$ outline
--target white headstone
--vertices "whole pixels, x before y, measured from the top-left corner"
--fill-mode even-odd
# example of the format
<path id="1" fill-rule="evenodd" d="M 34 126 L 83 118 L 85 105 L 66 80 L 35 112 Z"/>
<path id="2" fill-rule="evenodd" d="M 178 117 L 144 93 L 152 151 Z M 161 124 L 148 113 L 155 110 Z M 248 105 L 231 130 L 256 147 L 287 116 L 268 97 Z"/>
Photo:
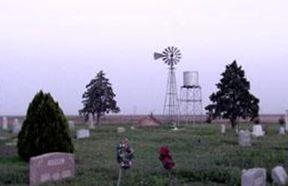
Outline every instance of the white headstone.
<path id="1" fill-rule="evenodd" d="M 118 127 L 117 129 L 117 133 L 123 133 L 127 130 L 123 127 Z"/>
<path id="2" fill-rule="evenodd" d="M 6 116 L 3 116 L 2 119 L 2 129 L 4 130 L 8 130 L 8 120 Z"/>
<path id="3" fill-rule="evenodd" d="M 178 131 L 179 130 L 177 126 L 177 123 L 173 122 L 172 125 L 172 131 Z"/>
<path id="4" fill-rule="evenodd" d="M 238 138 L 239 142 L 239 145 L 244 147 L 247 146 L 251 146 L 251 135 L 249 131 L 246 131 L 240 130 L 239 135 L 239 140 Z"/>
<path id="5" fill-rule="evenodd" d="M 225 124 L 221 124 L 221 134 L 225 134 L 226 132 L 226 125 Z"/>
<path id="6" fill-rule="evenodd" d="M 20 131 L 22 126 L 21 125 L 19 122 L 20 121 L 16 118 L 15 118 L 12 125 L 12 133 L 14 134 L 18 134 Z"/>
<path id="7" fill-rule="evenodd" d="M 281 135 L 285 135 L 285 127 L 281 126 L 279 129 L 279 134 Z"/>
<path id="8" fill-rule="evenodd" d="M 71 130 L 75 128 L 75 122 L 71 120 L 68 121 L 69 129 Z"/>
<path id="9" fill-rule="evenodd" d="M 88 138 L 90 137 L 90 131 L 87 129 L 79 129 L 81 130 L 77 130 L 76 135 L 76 137 L 77 139 Z"/>
<path id="10" fill-rule="evenodd" d="M 245 170 L 243 174 L 242 172 L 241 181 L 241 186 L 266 186 L 266 169 L 262 168 L 254 168 L 246 171 Z"/>
<path id="11" fill-rule="evenodd" d="M 235 130 L 236 135 L 237 134 L 239 134 L 239 129 L 237 127 Z"/>
<path id="12" fill-rule="evenodd" d="M 285 119 L 285 128 L 287 132 L 288 130 L 288 110 L 286 110 Z"/>
<path id="13" fill-rule="evenodd" d="M 90 129 L 94 129 L 95 128 L 94 123 L 94 118 L 92 113 L 89 113 L 88 117 L 89 127 Z"/>
<path id="14" fill-rule="evenodd" d="M 279 166 L 276 166 L 276 167 L 272 169 L 271 177 L 272 177 L 274 183 L 276 183 L 278 185 L 286 185 L 288 180 L 287 174 L 283 167 Z"/>
<path id="15" fill-rule="evenodd" d="M 265 135 L 263 134 L 265 134 L 261 125 L 259 124 L 255 125 L 254 124 L 253 129 L 252 136 L 255 137 L 260 137 Z"/>

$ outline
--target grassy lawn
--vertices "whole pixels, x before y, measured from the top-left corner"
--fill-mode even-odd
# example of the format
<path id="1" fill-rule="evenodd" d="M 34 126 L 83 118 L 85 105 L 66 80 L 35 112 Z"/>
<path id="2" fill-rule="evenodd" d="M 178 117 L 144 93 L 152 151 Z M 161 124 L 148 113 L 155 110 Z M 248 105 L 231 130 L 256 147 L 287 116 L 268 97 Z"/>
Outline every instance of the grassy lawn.
<path id="1" fill-rule="evenodd" d="M 288 136 L 278 136 L 277 131 L 278 125 L 268 127 L 268 135 L 262 138 L 253 139 L 253 147 L 238 147 L 238 138 L 230 128 L 225 135 L 220 134 L 220 127 L 216 125 L 204 125 L 185 126 L 179 131 L 172 131 L 167 128 L 138 128 L 131 130 L 129 125 L 123 125 L 126 129 L 126 133 L 122 134 L 117 134 L 116 130 L 117 126 L 107 125 L 98 127 L 92 131 L 91 138 L 78 140 L 74 140 L 76 164 L 76 178 L 56 183 L 43 184 L 46 185 L 83 185 L 87 186 L 94 185 L 116 185 L 118 174 L 118 167 L 115 157 L 115 147 L 119 142 L 122 136 L 126 135 L 135 151 L 135 157 L 132 169 L 126 172 L 122 185 L 168 185 L 169 179 L 168 173 L 163 170 L 162 165 L 158 159 L 158 151 L 160 146 L 165 145 L 169 145 L 176 165 L 174 172 L 173 185 L 240 185 L 241 170 L 256 167 L 263 167 L 267 168 L 268 174 L 268 182 L 271 183 L 270 172 L 273 167 L 277 165 L 282 165 L 288 171 Z M 28 181 L 28 164 L 20 160 L 16 153 L 15 146 L 6 146 L 5 143 L 12 140 L 13 136 L 9 136 L 8 140 L 0 140 L 0 185 L 10 184 L 11 185 L 27 185 Z M 240 127 L 248 127 L 244 125 Z"/>

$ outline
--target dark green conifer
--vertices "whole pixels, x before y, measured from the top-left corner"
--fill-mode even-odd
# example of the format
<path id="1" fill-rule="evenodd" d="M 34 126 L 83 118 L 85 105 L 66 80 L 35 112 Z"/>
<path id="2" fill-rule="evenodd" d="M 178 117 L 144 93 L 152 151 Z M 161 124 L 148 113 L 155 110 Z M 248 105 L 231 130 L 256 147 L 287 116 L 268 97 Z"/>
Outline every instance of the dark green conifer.
<path id="1" fill-rule="evenodd" d="M 222 78 L 218 84 L 216 84 L 218 91 L 210 96 L 210 99 L 212 103 L 205 108 L 208 112 L 208 116 L 214 119 L 218 117 L 220 118 L 229 119 L 233 129 L 237 124 L 238 119 L 241 118 L 246 119 L 247 117 L 252 120 L 258 116 L 259 108 L 258 103 L 259 105 L 259 99 L 257 98 L 249 92 L 250 88 L 250 83 L 245 77 L 244 69 L 242 71 L 242 67 L 237 65 L 236 60 L 231 64 L 226 66 L 226 69 L 224 73 L 222 73 Z"/>
<path id="2" fill-rule="evenodd" d="M 89 113 L 91 113 L 94 117 L 96 114 L 97 124 L 99 124 L 100 118 L 100 117 L 106 113 L 112 112 L 115 113 L 119 112 L 120 110 L 115 99 L 113 98 L 117 95 L 115 95 L 111 86 L 111 84 L 103 72 L 104 71 L 100 71 L 94 79 L 92 79 L 88 85 L 86 85 L 87 90 L 84 93 L 82 97 L 83 99 L 82 104 L 83 102 L 84 108 L 79 111 L 80 115 L 84 116 L 84 117 L 87 121 L 88 117 Z"/>
<path id="3" fill-rule="evenodd" d="M 52 97 L 49 93 L 44 93 L 40 90 L 35 96 L 28 108 L 27 114 L 20 132 L 19 132 L 17 145 L 18 149 L 18 153 L 20 157 L 27 161 L 32 157 L 35 156 L 51 152 L 65 152 L 72 153 L 74 150 L 71 137 L 67 119 L 64 114 L 59 105 Z"/>

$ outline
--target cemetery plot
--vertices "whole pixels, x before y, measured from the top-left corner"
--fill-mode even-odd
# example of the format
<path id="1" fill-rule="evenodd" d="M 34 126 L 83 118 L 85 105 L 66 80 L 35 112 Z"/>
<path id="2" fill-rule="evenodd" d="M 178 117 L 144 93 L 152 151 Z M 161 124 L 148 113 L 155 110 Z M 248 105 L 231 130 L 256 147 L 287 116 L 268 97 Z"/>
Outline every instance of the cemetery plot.
<path id="1" fill-rule="evenodd" d="M 136 127 L 136 130 L 132 130 L 130 125 L 120 125 L 127 130 L 123 133 L 117 133 L 117 126 L 113 125 L 109 125 L 97 126 L 95 130 L 90 130 L 90 137 L 81 140 L 75 139 L 73 141 L 75 149 L 75 178 L 44 184 L 48 186 L 57 185 L 116 185 L 119 172 L 119 165 L 115 159 L 117 154 L 115 154 L 116 146 L 125 135 L 129 138 L 129 143 L 133 148 L 135 156 L 132 167 L 123 174 L 121 185 L 133 186 L 136 185 L 166 185 L 169 181 L 169 174 L 159 159 L 159 149 L 165 145 L 169 146 L 175 167 L 173 167 L 173 182 L 176 185 L 213 185 L 217 186 L 230 185 L 241 185 L 241 178 L 243 169 L 249 170 L 257 167 L 265 168 L 267 172 L 267 186 L 272 184 L 272 171 L 275 166 L 282 165 L 287 173 L 288 158 L 287 160 L 288 148 L 287 149 L 288 140 L 288 135 L 278 135 L 279 125 L 267 126 L 267 135 L 260 138 L 250 138 L 252 146 L 240 147 L 238 140 L 239 135 L 227 125 L 225 135 L 221 134 L 219 130 L 220 125 L 203 125 L 185 126 L 185 130 L 181 130 L 174 132 L 167 127 L 151 128 Z M 29 164 L 20 160 L 17 154 L 16 146 L 6 146 L 5 143 L 12 142 L 15 138 L 12 133 L 8 131 L 4 131 L 3 135 L 8 139 L 0 141 L 0 185 L 27 185 L 29 182 Z M 287 179 L 281 170 L 275 169 L 273 172 L 275 182 Z M 48 164 L 52 166 L 57 166 L 64 162 L 61 159 Z M 251 125 L 241 125 L 239 131 L 244 130 L 248 128 L 253 129 Z M 87 125 L 74 126 L 76 130 L 87 127 Z M 59 178 L 57 174 L 50 174 L 50 178 Z M 7 154 L 3 156 L 6 153 L 1 151 L 6 148 Z M 44 175 L 42 178 L 44 180 L 49 177 Z"/>

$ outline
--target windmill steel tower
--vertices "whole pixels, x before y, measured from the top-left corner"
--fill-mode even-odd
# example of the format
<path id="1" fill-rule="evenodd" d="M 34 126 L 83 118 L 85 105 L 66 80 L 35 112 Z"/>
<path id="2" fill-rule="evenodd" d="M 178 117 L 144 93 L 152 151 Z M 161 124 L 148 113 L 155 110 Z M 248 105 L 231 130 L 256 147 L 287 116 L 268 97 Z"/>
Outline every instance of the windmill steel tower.
<path id="1" fill-rule="evenodd" d="M 195 123 L 197 119 L 201 121 L 202 117 L 202 92 L 201 87 L 199 84 L 199 73 L 196 71 L 186 71 L 184 72 L 183 73 L 183 85 L 180 90 L 180 94 L 181 112 L 185 119 L 187 123 L 191 122 Z"/>
<path id="2" fill-rule="evenodd" d="M 168 116 L 168 122 L 177 124 L 179 121 L 179 114 L 180 110 L 177 91 L 176 77 L 175 74 L 175 68 L 174 66 L 179 62 L 181 58 L 181 54 L 179 50 L 175 47 L 172 46 L 167 48 L 161 53 L 154 53 L 154 59 L 156 60 L 161 58 L 169 67 L 168 78 L 166 92 L 164 104 L 163 113 L 164 116 Z"/>

